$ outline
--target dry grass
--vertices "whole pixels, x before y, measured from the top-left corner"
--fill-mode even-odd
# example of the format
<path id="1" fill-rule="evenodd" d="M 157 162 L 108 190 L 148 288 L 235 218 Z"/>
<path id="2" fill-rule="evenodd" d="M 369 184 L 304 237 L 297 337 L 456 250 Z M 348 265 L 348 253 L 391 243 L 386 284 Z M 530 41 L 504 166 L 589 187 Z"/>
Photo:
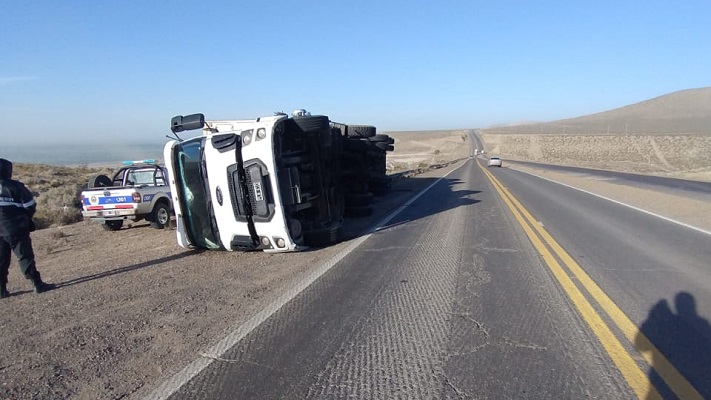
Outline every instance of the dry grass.
<path id="1" fill-rule="evenodd" d="M 655 175 L 711 182 L 711 87 L 680 91 L 612 110 L 589 115 L 546 123 L 499 127 L 479 130 L 481 136 L 489 153 L 514 160 L 584 167 Z"/>
<path id="2" fill-rule="evenodd" d="M 74 167 L 62 166 L 54 166 L 39 164 L 26 164 L 18 163 L 13 165 L 13 178 L 24 183 L 37 199 L 37 211 L 34 218 L 38 230 L 52 226 L 59 226 L 77 222 L 82 219 L 80 193 L 85 189 L 90 178 L 95 175 L 102 174 L 112 175 L 114 170 L 107 168 L 92 168 L 85 166 Z"/>
<path id="3" fill-rule="evenodd" d="M 593 114 L 550 122 L 493 127 L 481 130 L 483 133 L 496 134 L 519 134 L 592 135 L 617 135 L 660 136 L 701 134 L 706 135 L 711 134 L 711 87 L 706 87 L 675 92 L 637 103 L 611 110 Z"/>
<path id="4" fill-rule="evenodd" d="M 567 135 L 497 134 L 483 133 L 481 136 L 490 154 L 501 156 L 506 159 L 591 168 L 663 176 L 701 181 L 711 181 L 711 136 L 707 135 L 608 135 Z"/>

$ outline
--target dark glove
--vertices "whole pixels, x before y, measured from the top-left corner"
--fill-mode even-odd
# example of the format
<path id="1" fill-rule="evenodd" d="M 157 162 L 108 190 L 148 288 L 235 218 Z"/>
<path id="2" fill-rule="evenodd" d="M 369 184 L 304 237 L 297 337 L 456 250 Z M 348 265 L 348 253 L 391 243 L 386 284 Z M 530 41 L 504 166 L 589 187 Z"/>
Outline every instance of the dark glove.
<path id="1" fill-rule="evenodd" d="M 29 230 L 30 232 L 34 232 L 36 230 L 36 226 L 32 218 L 31 220 L 30 218 L 29 223 Z"/>

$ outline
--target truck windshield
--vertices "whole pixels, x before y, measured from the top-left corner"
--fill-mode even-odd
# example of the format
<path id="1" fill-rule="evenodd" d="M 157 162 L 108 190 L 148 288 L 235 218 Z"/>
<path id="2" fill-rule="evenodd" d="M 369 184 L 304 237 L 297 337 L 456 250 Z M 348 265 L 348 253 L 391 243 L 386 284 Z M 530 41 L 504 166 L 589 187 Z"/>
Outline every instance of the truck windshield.
<path id="1" fill-rule="evenodd" d="M 208 249 L 218 249 L 222 248 L 211 227 L 211 218 L 207 193 L 200 169 L 201 165 L 201 139 L 184 142 L 175 146 L 174 151 L 176 170 L 176 182 L 180 195 L 180 201 L 185 202 L 182 206 L 184 220 L 190 240 L 195 246 Z"/>

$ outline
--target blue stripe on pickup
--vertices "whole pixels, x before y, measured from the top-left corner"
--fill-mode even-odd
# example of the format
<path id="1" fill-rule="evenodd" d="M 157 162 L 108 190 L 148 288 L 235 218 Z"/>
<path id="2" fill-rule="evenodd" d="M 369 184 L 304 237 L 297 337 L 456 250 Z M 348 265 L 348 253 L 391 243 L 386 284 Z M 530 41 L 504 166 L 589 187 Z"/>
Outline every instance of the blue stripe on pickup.
<path id="1" fill-rule="evenodd" d="M 131 196 L 111 196 L 107 197 L 98 197 L 98 205 L 122 204 L 133 203 Z M 90 206 L 91 205 L 97 205 L 91 203 L 89 198 L 84 198 L 84 205 Z"/>

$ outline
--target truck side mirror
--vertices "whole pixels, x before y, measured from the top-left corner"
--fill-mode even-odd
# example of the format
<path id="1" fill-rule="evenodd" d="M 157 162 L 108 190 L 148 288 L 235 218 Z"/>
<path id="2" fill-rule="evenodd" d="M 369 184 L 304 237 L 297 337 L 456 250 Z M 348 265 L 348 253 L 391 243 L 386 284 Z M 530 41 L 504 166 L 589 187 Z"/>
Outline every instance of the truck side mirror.
<path id="1" fill-rule="evenodd" d="M 202 129 L 205 124 L 204 114 L 193 114 L 186 116 L 176 116 L 171 119 L 171 131 L 174 133 L 180 132 L 188 130 Z"/>

